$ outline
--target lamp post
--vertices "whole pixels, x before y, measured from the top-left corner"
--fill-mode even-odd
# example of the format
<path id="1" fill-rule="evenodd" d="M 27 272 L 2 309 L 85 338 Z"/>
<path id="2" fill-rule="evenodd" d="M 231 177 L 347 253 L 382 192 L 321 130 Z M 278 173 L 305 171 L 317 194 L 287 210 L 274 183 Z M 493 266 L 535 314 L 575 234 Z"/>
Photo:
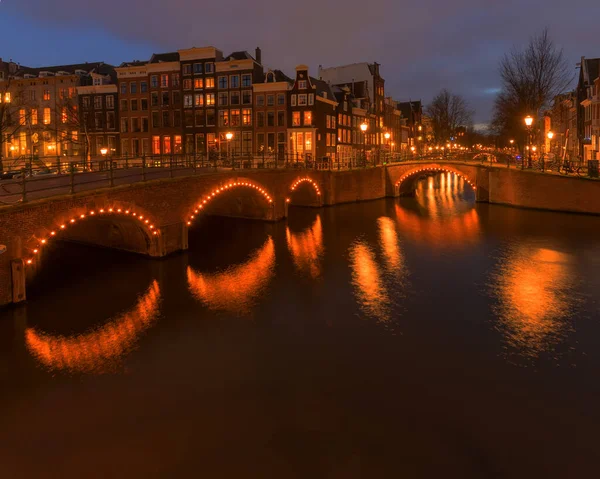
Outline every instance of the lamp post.
<path id="1" fill-rule="evenodd" d="M 368 128 L 368 125 L 365 120 L 360 126 L 360 128 L 363 134 L 363 155 L 365 163 L 366 166 L 366 132 Z"/>
<path id="2" fill-rule="evenodd" d="M 386 142 L 386 159 L 387 157 L 387 151 L 389 148 L 389 142 L 391 135 L 389 132 L 386 132 L 384 135 Z M 387 164 L 387 161 L 386 162 Z"/>
<path id="3" fill-rule="evenodd" d="M 528 152 L 528 168 L 532 168 L 532 163 L 531 150 L 532 152 L 531 143 L 531 132 L 533 123 L 533 119 L 534 118 L 529 115 L 524 119 L 525 122 L 528 134 L 528 143 L 529 147 Z M 524 161 L 522 161 L 522 169 L 524 169 Z"/>
<path id="4" fill-rule="evenodd" d="M 225 135 L 227 142 L 227 160 L 231 159 L 230 158 L 230 142 L 233 137 L 233 133 L 229 132 L 228 131 Z M 232 170 L 233 168 L 233 161 L 232 163 Z"/>

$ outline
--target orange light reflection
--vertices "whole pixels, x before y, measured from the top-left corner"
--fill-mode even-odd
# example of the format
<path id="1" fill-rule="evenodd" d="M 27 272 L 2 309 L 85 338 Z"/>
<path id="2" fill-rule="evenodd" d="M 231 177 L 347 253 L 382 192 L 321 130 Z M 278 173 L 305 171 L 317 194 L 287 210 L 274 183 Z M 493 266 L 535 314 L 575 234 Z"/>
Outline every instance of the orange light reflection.
<path id="1" fill-rule="evenodd" d="M 302 273 L 307 274 L 314 279 L 320 276 L 321 272 L 321 259 L 324 251 L 322 226 L 319 214 L 311 227 L 298 234 L 292 233 L 288 226 L 286 230 L 287 245 L 296 267 Z"/>
<path id="2" fill-rule="evenodd" d="M 102 374 L 113 371 L 120 361 L 134 346 L 140 335 L 154 323 L 158 316 L 158 308 L 160 297 L 160 291 L 158 283 L 154 281 L 148 290 L 139 300 L 135 308 L 112 321 L 93 331 L 72 337 L 67 337 L 39 332 L 34 328 L 28 328 L 25 333 L 25 339 L 26 345 L 31 354 L 41 363 L 52 370 L 66 371 L 72 373 Z"/>
<path id="3" fill-rule="evenodd" d="M 215 310 L 222 310 L 238 314 L 248 314 L 255 301 L 264 291 L 274 273 L 275 255 L 274 242 L 270 236 L 262 247 L 253 253 L 250 259 L 245 263 L 231 267 L 222 273 L 210 274 L 199 273 L 188 266 L 187 273 L 188 285 L 192 294 L 209 308 Z"/>
<path id="4" fill-rule="evenodd" d="M 497 312 L 508 343 L 527 356 L 535 357 L 544 351 L 549 351 L 564 337 L 570 326 L 566 323 L 577 301 L 571 290 L 573 280 L 570 268 L 570 257 L 563 253 L 548 249 L 534 249 L 522 246 L 512 250 L 507 257 L 493 287 L 499 302 Z"/>
<path id="5" fill-rule="evenodd" d="M 390 318 L 390 302 L 379 267 L 376 261 L 375 255 L 372 250 L 366 243 L 357 241 L 350 248 L 350 261 L 352 270 L 353 284 L 355 288 L 355 293 L 361 309 L 368 315 L 375 318 L 381 322 L 387 322 Z"/>

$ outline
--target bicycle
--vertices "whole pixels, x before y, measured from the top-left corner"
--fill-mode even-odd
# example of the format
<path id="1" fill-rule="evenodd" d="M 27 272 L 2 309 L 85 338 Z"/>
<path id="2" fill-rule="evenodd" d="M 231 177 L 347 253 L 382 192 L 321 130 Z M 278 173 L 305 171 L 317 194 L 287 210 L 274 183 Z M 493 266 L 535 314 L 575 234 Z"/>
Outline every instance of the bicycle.
<path id="1" fill-rule="evenodd" d="M 583 176 L 584 172 L 583 171 L 583 167 L 579 164 L 575 165 L 575 163 L 571 160 L 566 160 L 566 158 L 560 168 L 559 172 L 562 174 L 567 175 L 572 173 L 578 176 Z"/>

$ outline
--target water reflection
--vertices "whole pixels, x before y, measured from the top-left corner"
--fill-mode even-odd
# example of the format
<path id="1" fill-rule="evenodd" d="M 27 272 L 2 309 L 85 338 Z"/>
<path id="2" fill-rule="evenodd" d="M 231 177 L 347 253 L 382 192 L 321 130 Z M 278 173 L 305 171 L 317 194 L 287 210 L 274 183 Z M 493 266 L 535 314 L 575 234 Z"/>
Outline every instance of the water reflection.
<path id="1" fill-rule="evenodd" d="M 32 355 L 42 364 L 52 370 L 63 371 L 71 373 L 88 373 L 100 374 L 114 371 L 125 355 L 132 350 L 140 335 L 151 326 L 158 316 L 158 308 L 160 297 L 160 291 L 158 282 L 154 281 L 145 294 L 140 297 L 136 306 L 132 311 L 128 312 L 93 331 L 71 337 L 40 332 L 33 328 L 28 328 L 25 333 L 26 346 Z"/>
<path id="2" fill-rule="evenodd" d="M 237 314 L 248 314 L 252 309 L 256 301 L 264 292 L 274 273 L 275 255 L 274 242 L 270 236 L 262 247 L 255 251 L 249 260 L 243 264 L 230 267 L 223 272 L 211 274 L 199 273 L 188 266 L 187 275 L 189 288 L 193 295 L 211 309 L 216 310 L 221 310 Z"/>
<path id="3" fill-rule="evenodd" d="M 383 279 L 373 251 L 367 243 L 363 241 L 356 241 L 350 248 L 350 262 L 352 270 L 352 280 L 358 302 L 364 313 L 376 319 L 381 322 L 387 322 L 390 318 L 390 299 L 387 293 Z"/>
<path id="4" fill-rule="evenodd" d="M 545 351 L 551 351 L 564 337 L 571 327 L 567 321 L 572 315 L 577 300 L 573 291 L 572 258 L 568 255 L 552 249 L 536 248 L 521 245 L 510 249 L 494 278 L 492 289 L 498 301 L 497 312 L 507 343 L 526 356 L 534 357 Z"/>
<path id="5" fill-rule="evenodd" d="M 388 270 L 392 272 L 400 271 L 403 266 L 403 258 L 400 248 L 399 241 L 394 221 L 388 217 L 380 217 L 378 220 L 378 224 L 381 246 Z"/>
<path id="6" fill-rule="evenodd" d="M 292 256 L 295 266 L 301 273 L 309 275 L 312 279 L 321 276 L 321 261 L 324 250 L 323 245 L 323 233 L 320 215 L 318 215 L 311 227 L 302 232 L 297 234 L 293 232 L 286 226 L 286 236 L 288 248 Z"/>

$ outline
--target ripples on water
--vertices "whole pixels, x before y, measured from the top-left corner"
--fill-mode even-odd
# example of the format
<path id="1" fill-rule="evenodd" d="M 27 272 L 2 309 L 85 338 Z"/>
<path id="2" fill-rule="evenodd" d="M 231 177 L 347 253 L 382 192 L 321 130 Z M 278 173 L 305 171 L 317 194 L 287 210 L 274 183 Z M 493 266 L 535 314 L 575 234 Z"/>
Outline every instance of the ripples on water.
<path id="1" fill-rule="evenodd" d="M 525 244 L 513 244 L 508 247 L 500 257 L 498 267 L 492 276 L 491 289 L 497 303 L 494 309 L 497 315 L 497 327 L 503 334 L 509 346 L 521 354 L 534 358 L 545 352 L 552 352 L 554 347 L 573 329 L 569 320 L 573 318 L 579 298 L 576 288 L 576 278 L 573 269 L 573 259 L 571 255 L 554 250 Z"/>

